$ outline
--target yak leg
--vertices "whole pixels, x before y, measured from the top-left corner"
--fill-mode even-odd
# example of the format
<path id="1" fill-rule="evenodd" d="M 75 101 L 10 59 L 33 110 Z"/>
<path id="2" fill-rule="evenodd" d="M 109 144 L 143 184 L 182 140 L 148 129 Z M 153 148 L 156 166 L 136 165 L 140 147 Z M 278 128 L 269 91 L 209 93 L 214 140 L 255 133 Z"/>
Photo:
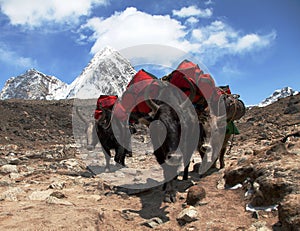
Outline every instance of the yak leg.
<path id="1" fill-rule="evenodd" d="M 177 202 L 176 201 L 176 191 L 174 187 L 174 180 L 178 179 L 177 178 L 177 168 L 174 166 L 169 166 L 165 164 L 164 163 L 163 170 L 164 174 L 164 178 L 167 180 L 171 178 L 171 180 L 170 180 L 165 183 L 164 184 L 163 188 L 164 192 L 164 202 L 173 203 Z"/>
<path id="2" fill-rule="evenodd" d="M 188 163 L 186 167 L 185 165 L 183 176 L 183 180 L 188 180 L 188 171 L 190 163 Z"/>
<path id="3" fill-rule="evenodd" d="M 124 153 L 126 157 L 132 157 L 132 150 L 129 150 L 125 148 Z M 129 139 L 129 147 L 131 147 L 131 139 Z"/>
<path id="4" fill-rule="evenodd" d="M 225 166 L 224 156 L 225 156 L 227 146 L 229 139 L 230 141 L 231 134 L 226 134 L 224 140 L 220 153 L 219 162 L 220 160 L 220 169 L 224 168 Z"/>
<path id="5" fill-rule="evenodd" d="M 128 157 L 132 157 L 133 155 L 132 156 L 132 151 L 130 151 L 126 149 L 125 150 L 125 156 Z"/>
<path id="6" fill-rule="evenodd" d="M 164 191 L 164 202 L 173 203 L 177 202 L 176 201 L 176 190 L 174 188 L 174 179 L 173 179 L 168 182 L 164 183 L 163 189 Z"/>
<path id="7" fill-rule="evenodd" d="M 106 163 L 105 170 L 106 172 L 110 171 L 110 163 L 111 153 L 109 148 L 105 147 L 105 149 L 103 146 L 103 149 L 105 157 Z"/>
<path id="8" fill-rule="evenodd" d="M 202 147 L 198 147 L 198 151 L 200 154 L 202 161 L 203 161 L 206 151 L 206 148 L 201 146 Z M 216 168 L 216 166 L 217 158 L 213 164 L 212 164 L 211 168 Z"/>
<path id="9" fill-rule="evenodd" d="M 226 145 L 224 148 L 223 146 L 220 152 L 219 163 L 220 161 L 220 169 L 224 168 L 225 166 L 224 157 L 226 150 Z"/>
<path id="10" fill-rule="evenodd" d="M 121 146 L 119 146 L 119 147 L 115 149 L 115 157 L 114 159 L 116 163 L 121 165 L 124 166 L 125 166 L 125 157 L 126 153 L 124 148 Z"/>

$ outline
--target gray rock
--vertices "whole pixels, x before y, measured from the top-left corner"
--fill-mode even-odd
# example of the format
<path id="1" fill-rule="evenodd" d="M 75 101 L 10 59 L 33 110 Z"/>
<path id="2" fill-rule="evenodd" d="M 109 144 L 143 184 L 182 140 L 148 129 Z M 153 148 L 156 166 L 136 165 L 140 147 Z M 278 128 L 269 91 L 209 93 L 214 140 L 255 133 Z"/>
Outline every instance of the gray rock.
<path id="1" fill-rule="evenodd" d="M 125 178 L 126 176 L 123 172 L 119 171 L 116 171 L 114 174 L 115 177 L 118 178 Z"/>
<path id="2" fill-rule="evenodd" d="M 115 193 L 119 194 L 118 195 L 124 199 L 128 199 L 129 197 L 130 196 L 126 193 L 121 191 L 119 191 Z"/>
<path id="3" fill-rule="evenodd" d="M 3 165 L 0 169 L 0 172 L 5 174 L 10 173 L 18 173 L 18 169 L 16 165 L 6 164 L 7 165 Z"/>
<path id="4" fill-rule="evenodd" d="M 253 223 L 249 229 L 247 230 L 252 231 L 271 231 L 271 229 L 270 229 L 266 226 L 266 222 L 264 221 L 258 221 L 254 223 Z"/>
<path id="5" fill-rule="evenodd" d="M 0 187 L 6 187 L 11 185 L 12 184 L 11 180 L 8 180 L 4 179 L 6 180 L 1 179 L 0 182 Z"/>
<path id="6" fill-rule="evenodd" d="M 195 207 L 191 206 L 187 207 L 189 208 L 186 208 L 180 212 L 176 219 L 177 219 L 178 223 L 181 225 L 195 221 L 198 219 L 198 212 Z"/>
<path id="7" fill-rule="evenodd" d="M 52 197 L 55 197 L 59 199 L 66 198 L 65 194 L 61 193 L 63 192 L 57 191 L 55 191 L 49 195 Z"/>
<path id="8" fill-rule="evenodd" d="M 65 159 L 67 160 L 63 160 L 60 162 L 59 163 L 62 167 L 67 169 L 70 170 L 78 172 L 84 171 L 86 168 L 86 166 L 82 163 L 75 159 Z"/>
<path id="9" fill-rule="evenodd" d="M 18 158 L 13 157 L 9 159 L 9 164 L 16 165 L 20 164 L 22 161 Z"/>
<path id="10" fill-rule="evenodd" d="M 52 189 L 63 189 L 65 186 L 65 182 L 54 182 L 50 184 L 49 188 Z"/>
<path id="11" fill-rule="evenodd" d="M 29 195 L 29 200 L 36 200 L 41 201 L 46 200 L 46 198 L 50 196 L 50 194 L 54 191 L 52 190 L 48 190 L 44 191 L 35 191 L 31 193 L 33 194 Z"/>
<path id="12" fill-rule="evenodd" d="M 217 185 L 217 189 L 225 189 L 225 180 L 226 179 L 222 178 L 218 180 Z"/>
<path id="13" fill-rule="evenodd" d="M 200 157 L 194 157 L 192 161 L 192 162 L 196 164 L 197 163 L 201 163 L 202 162 L 202 158 Z"/>
<path id="14" fill-rule="evenodd" d="M 1 200 L 12 201 L 18 201 L 18 196 L 22 194 L 23 192 L 24 194 L 24 190 L 18 187 L 13 187 L 15 188 L 10 188 L 10 189 L 4 192 L 0 195 L 0 202 Z"/>
<path id="15" fill-rule="evenodd" d="M 52 196 L 48 196 L 46 199 L 46 203 L 51 204 L 64 205 L 69 206 L 73 206 L 73 203 L 70 202 L 66 200 L 60 199 L 57 198 Z"/>
<path id="16" fill-rule="evenodd" d="M 253 155 L 254 151 L 251 149 L 246 149 L 244 152 L 245 155 Z"/>
<path id="17" fill-rule="evenodd" d="M 121 172 L 125 174 L 132 175 L 134 176 L 137 175 L 137 170 L 133 168 L 123 168 L 119 170 L 121 171 Z"/>
<path id="18" fill-rule="evenodd" d="M 162 224 L 163 224 L 163 222 L 160 218 L 156 217 L 155 217 L 141 224 L 146 226 L 148 227 L 153 228 L 154 228 Z"/>
<path id="19" fill-rule="evenodd" d="M 121 211 L 120 212 L 120 216 L 126 220 L 129 221 L 133 221 L 135 217 L 139 216 L 135 213 L 131 212 L 127 210 L 123 210 Z"/>
<path id="20" fill-rule="evenodd" d="M 4 158 L 0 158 L 0 166 L 2 166 L 7 164 L 10 162 L 8 160 Z"/>
<path id="21" fill-rule="evenodd" d="M 18 173 L 13 172 L 9 174 L 9 177 L 12 179 L 17 179 L 21 177 L 22 175 Z"/>

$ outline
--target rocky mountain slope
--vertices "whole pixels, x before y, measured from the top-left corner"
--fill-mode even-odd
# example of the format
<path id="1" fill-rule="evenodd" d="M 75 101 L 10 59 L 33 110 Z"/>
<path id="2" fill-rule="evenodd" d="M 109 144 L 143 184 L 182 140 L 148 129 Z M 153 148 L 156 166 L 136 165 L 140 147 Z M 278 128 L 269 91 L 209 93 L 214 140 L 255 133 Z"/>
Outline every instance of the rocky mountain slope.
<path id="1" fill-rule="evenodd" d="M 295 135 L 300 129 L 300 94 L 280 100 L 264 108 L 254 107 L 246 112 L 245 116 L 236 124 L 241 134 L 234 137 L 230 154 L 225 156 L 226 162 L 225 170 L 214 169 L 201 179 L 197 173 L 192 172 L 188 181 L 177 181 L 176 185 L 179 191 L 175 205 L 162 202 L 161 187 L 138 191 L 131 190 L 120 191 L 107 181 L 112 177 L 124 179 L 132 177 L 139 183 L 141 174 L 145 168 L 153 171 L 148 175 L 149 181 L 158 172 L 157 162 L 151 153 L 151 145 L 144 134 L 145 129 L 139 128 L 134 145 L 133 156 L 126 158 L 127 168 L 93 176 L 86 168 L 89 161 L 104 165 L 104 158 L 99 147 L 92 153 L 79 149 L 72 134 L 72 112 L 73 100 L 45 101 L 36 101 L 12 100 L 0 101 L 0 137 L 0 227 L 5 230 L 152 230 L 187 230 L 300 230 L 299 185 L 300 138 Z M 184 205 L 187 198 L 189 187 L 196 183 L 205 193 L 198 206 L 193 207 Z M 179 222 L 180 212 L 189 212 L 197 216 L 190 219 L 189 214 L 185 214 L 186 223 Z M 199 162 L 199 156 L 196 152 L 193 157 L 193 164 Z M 260 206 L 271 206 L 268 213 Z M 228 188 L 240 184 L 240 188 L 234 190 Z"/>
<path id="2" fill-rule="evenodd" d="M 43 99 L 50 100 L 63 98 L 68 85 L 55 77 L 46 75 L 34 69 L 31 69 L 22 75 L 15 77 L 13 77 L 6 81 L 6 83 L 4 87 L 0 93 L 0 99 L 11 99 L 15 98 L 20 99 L 36 99 L 40 100 Z"/>

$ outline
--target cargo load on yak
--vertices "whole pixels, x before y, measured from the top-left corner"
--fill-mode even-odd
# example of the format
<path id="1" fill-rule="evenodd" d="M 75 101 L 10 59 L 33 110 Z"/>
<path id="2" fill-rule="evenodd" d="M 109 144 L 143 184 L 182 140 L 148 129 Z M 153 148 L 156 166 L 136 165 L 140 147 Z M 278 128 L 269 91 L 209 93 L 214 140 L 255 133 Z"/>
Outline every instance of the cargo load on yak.
<path id="1" fill-rule="evenodd" d="M 156 77 L 150 73 L 146 72 L 145 70 L 141 69 L 134 75 L 132 79 L 127 86 L 127 88 L 122 97 L 122 105 L 128 114 L 129 113 L 138 113 L 143 114 L 145 115 L 152 111 L 151 110 L 147 103 L 145 101 L 145 97 L 146 89 L 150 92 L 149 97 L 154 98 L 158 96 L 159 90 L 159 85 L 155 80 L 158 78 Z"/>
<path id="2" fill-rule="evenodd" d="M 224 85 L 226 86 L 218 86 L 217 89 L 219 95 L 223 95 L 225 104 L 226 110 L 227 121 L 226 134 L 240 134 L 240 133 L 237 127 L 235 126 L 234 121 L 240 119 L 245 113 L 245 107 L 243 102 L 239 99 L 239 95 L 235 94 L 232 94 L 229 85 Z M 232 98 L 233 99 L 235 100 L 233 102 Z"/>
<path id="3" fill-rule="evenodd" d="M 188 60 L 184 60 L 178 65 L 177 69 L 170 74 L 162 78 L 167 81 L 168 81 L 180 89 L 188 96 L 190 95 L 191 91 L 190 86 L 184 78 L 188 79 L 189 81 L 193 83 L 196 89 L 196 94 L 192 102 L 197 109 L 204 110 L 208 105 L 207 100 L 211 100 L 212 104 L 216 105 L 221 102 L 221 99 L 224 99 L 225 109 L 226 107 L 227 119 L 228 121 L 239 120 L 245 113 L 245 105 L 236 95 L 232 95 L 229 86 L 224 86 L 216 87 L 215 83 L 211 75 L 203 72 L 198 65 Z"/>
<path id="4" fill-rule="evenodd" d="M 232 94 L 228 84 L 225 86 L 220 86 L 217 88 L 218 94 L 219 95 L 220 95 L 223 97 L 226 110 L 226 111 L 227 120 L 228 122 L 240 119 L 241 117 L 245 115 L 246 109 L 246 108 L 242 100 L 239 99 L 240 96 L 237 94 Z"/>
<path id="5" fill-rule="evenodd" d="M 195 86 L 196 92 L 195 96 L 192 102 L 195 106 L 199 106 L 203 108 L 207 108 L 207 103 L 205 99 L 211 98 L 215 90 L 215 84 L 213 79 L 210 75 L 203 72 L 198 65 L 188 60 L 183 60 L 178 66 L 176 70 L 175 70 L 167 76 L 163 77 L 163 80 L 169 81 L 169 82 L 177 87 L 183 91 L 188 97 L 191 93 L 190 85 L 188 83 L 184 78 L 188 80 Z"/>
<path id="6" fill-rule="evenodd" d="M 138 113 L 142 115 L 147 115 L 151 110 L 145 101 L 145 94 L 146 88 L 150 88 L 149 91 L 150 92 L 149 96 L 154 98 L 158 95 L 159 89 L 159 85 L 153 81 L 158 78 L 153 75 L 149 73 L 142 69 L 135 74 L 132 79 L 127 86 L 126 90 L 123 94 L 121 100 L 118 100 L 118 95 L 102 95 L 98 98 L 97 103 L 96 109 L 93 117 L 97 120 L 101 119 L 102 112 L 101 108 L 113 110 L 113 115 L 117 117 L 118 119 L 123 121 L 127 119 L 130 114 L 134 113 Z M 134 114 L 131 119 L 135 118 Z"/>
<path id="7" fill-rule="evenodd" d="M 126 118 L 126 113 L 124 109 L 121 105 L 117 104 L 116 103 L 118 99 L 118 96 L 116 95 L 100 95 L 100 96 L 97 101 L 96 108 L 94 114 L 94 116 L 95 120 L 99 120 L 101 117 L 103 113 L 103 109 L 108 109 L 113 110 L 113 107 L 114 109 L 114 116 L 121 120 L 125 120 Z M 115 106 L 115 109 L 114 107 Z"/>
<path id="8" fill-rule="evenodd" d="M 118 96 L 116 95 L 100 95 L 100 96 L 97 101 L 96 108 L 94 113 L 94 117 L 97 121 L 98 120 L 101 118 L 102 114 L 103 113 L 102 108 L 107 109 L 112 109 L 114 105 L 118 98 Z"/>

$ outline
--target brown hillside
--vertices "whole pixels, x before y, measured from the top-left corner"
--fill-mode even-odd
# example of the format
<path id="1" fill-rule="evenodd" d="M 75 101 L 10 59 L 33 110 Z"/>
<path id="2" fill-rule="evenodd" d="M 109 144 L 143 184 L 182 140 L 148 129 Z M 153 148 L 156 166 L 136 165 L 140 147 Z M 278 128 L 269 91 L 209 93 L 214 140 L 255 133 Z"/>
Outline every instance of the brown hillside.
<path id="1" fill-rule="evenodd" d="M 102 174 L 93 177 L 86 169 L 88 152 L 78 148 L 74 140 L 72 126 L 72 112 L 73 100 L 47 101 L 35 101 L 13 100 L 0 101 L 0 222 L 1 230 L 169 230 L 300 230 L 300 190 L 299 186 L 300 176 L 299 166 L 300 160 L 300 138 L 295 135 L 300 129 L 300 94 L 280 100 L 264 108 L 255 107 L 248 109 L 245 116 L 236 124 L 241 134 L 234 137 L 230 154 L 225 156 L 226 160 L 225 170 L 213 171 L 203 178 L 192 172 L 188 182 L 178 181 L 177 203 L 169 204 L 161 202 L 162 196 L 161 187 L 136 192 L 130 191 L 122 192 L 114 189 L 106 180 L 111 176 Z M 134 175 L 135 179 L 139 180 L 139 171 L 133 169 L 139 167 L 156 169 L 157 164 L 151 153 L 150 145 L 140 130 L 136 137 L 139 143 L 134 143 L 133 157 L 126 158 L 129 169 L 119 173 L 118 177 L 128 174 Z M 204 188 L 206 196 L 196 208 L 197 219 L 184 225 L 176 220 L 187 197 L 186 189 L 194 183 Z M 245 211 L 246 204 L 253 206 L 263 206 L 278 205 L 278 209 L 268 212 L 260 210 L 255 212 Z M 243 187 L 236 190 L 226 189 L 239 183 Z M 148 221 L 157 216 L 163 224 Z M 100 150 L 97 163 L 104 161 Z M 281 139 L 291 134 L 295 134 L 282 143 Z M 199 159 L 198 153 L 194 154 L 194 162 Z M 252 192 L 245 196 L 248 189 Z M 149 228 L 153 223 L 158 226 Z"/>

